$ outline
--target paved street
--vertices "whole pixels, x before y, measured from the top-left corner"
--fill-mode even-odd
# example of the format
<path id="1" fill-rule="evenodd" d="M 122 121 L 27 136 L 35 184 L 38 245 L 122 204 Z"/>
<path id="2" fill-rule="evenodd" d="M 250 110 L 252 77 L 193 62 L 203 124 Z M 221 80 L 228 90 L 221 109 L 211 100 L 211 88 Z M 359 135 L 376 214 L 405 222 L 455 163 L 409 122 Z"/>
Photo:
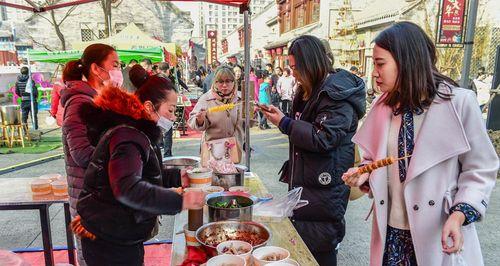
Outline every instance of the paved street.
<path id="1" fill-rule="evenodd" d="M 288 142 L 286 138 L 281 135 L 277 129 L 262 131 L 257 129 L 252 131 L 252 146 L 254 150 L 252 157 L 252 170 L 261 176 L 269 190 L 275 195 L 282 195 L 286 190 L 285 185 L 278 182 L 277 172 L 287 155 Z M 367 223 L 364 219 L 369 209 L 370 201 L 365 197 L 349 204 L 346 220 L 347 228 L 347 233 L 339 252 L 339 265 L 368 265 L 368 260 L 371 219 Z M 0 211 L 0 249 L 12 249 L 42 247 L 38 213 L 34 211 Z M 479 231 L 483 252 L 487 265 L 500 265 L 500 249 L 496 242 L 500 237 L 500 193 L 498 187 L 493 193 L 488 214 L 484 222 L 478 224 Z M 55 160 L 38 166 L 2 175 L 0 178 L 27 177 L 32 177 L 55 172 L 64 174 L 64 160 Z M 62 206 L 51 206 L 52 235 L 55 246 L 65 246 L 65 239 Z M 189 140 L 174 140 L 174 155 L 194 155 L 198 153 L 199 145 L 198 140 Z M 158 239 L 171 239 L 173 222 L 171 218 L 164 215 Z M 4 167 L 6 161 L 12 161 L 13 155 L 0 155 L 0 161 Z M 17 156 L 16 161 L 23 157 Z"/>

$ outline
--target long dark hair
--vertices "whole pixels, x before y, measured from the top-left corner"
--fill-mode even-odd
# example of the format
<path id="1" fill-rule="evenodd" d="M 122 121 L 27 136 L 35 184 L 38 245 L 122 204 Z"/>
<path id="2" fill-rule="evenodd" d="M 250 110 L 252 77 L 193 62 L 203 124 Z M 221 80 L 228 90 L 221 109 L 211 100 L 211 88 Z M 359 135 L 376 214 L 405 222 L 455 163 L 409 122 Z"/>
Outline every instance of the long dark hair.
<path id="1" fill-rule="evenodd" d="M 69 81 L 82 80 L 84 75 L 88 80 L 91 66 L 94 62 L 99 66 L 112 52 L 116 52 L 114 48 L 108 45 L 99 43 L 97 44 L 93 44 L 87 47 L 84 51 L 82 55 L 81 59 L 71 61 L 66 64 L 63 71 L 63 82 Z"/>
<path id="2" fill-rule="evenodd" d="M 375 38 L 374 43 L 378 46 L 390 52 L 396 62 L 398 69 L 398 76 L 396 80 L 395 89 L 389 93 L 384 99 L 384 103 L 393 108 L 395 112 L 400 113 L 407 110 L 425 109 L 429 107 L 436 96 L 444 99 L 449 100 L 451 96 L 451 87 L 448 86 L 450 93 L 439 91 L 440 84 L 459 86 L 450 78 L 445 76 L 438 71 L 436 67 L 437 58 L 436 49 L 433 42 L 427 34 L 416 24 L 409 22 L 398 22 L 383 31 Z"/>
<path id="3" fill-rule="evenodd" d="M 133 82 L 134 86 L 138 88 L 135 93 L 139 100 L 143 103 L 150 100 L 157 111 L 159 107 L 162 102 L 164 102 L 167 98 L 169 93 L 175 92 L 174 87 L 172 83 L 169 79 L 164 78 L 157 75 L 149 76 L 145 69 L 141 65 L 136 65 L 130 69 L 129 75 L 136 78 Z"/>
<path id="4" fill-rule="evenodd" d="M 303 99 L 306 100 L 311 96 L 314 89 L 319 87 L 328 74 L 333 71 L 332 64 L 332 60 L 327 54 L 322 42 L 316 37 L 308 35 L 304 35 L 295 39 L 290 45 L 288 54 L 294 56 L 295 62 L 295 69 L 300 76 Z"/>

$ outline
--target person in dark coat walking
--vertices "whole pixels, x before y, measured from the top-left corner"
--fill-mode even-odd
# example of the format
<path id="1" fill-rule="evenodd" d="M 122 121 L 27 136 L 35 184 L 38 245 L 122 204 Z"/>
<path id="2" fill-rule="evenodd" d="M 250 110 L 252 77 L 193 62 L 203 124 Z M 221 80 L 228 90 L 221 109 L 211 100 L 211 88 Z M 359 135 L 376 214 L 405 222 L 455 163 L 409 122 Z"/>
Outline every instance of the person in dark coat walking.
<path id="1" fill-rule="evenodd" d="M 181 170 L 175 169 L 163 170 L 159 143 L 163 130 L 169 130 L 174 123 L 177 95 L 170 80 L 156 76 L 148 77 L 144 69 L 145 81 L 133 96 L 117 87 L 107 87 L 101 91 L 92 104 L 88 103 L 82 106 L 81 114 L 88 128 L 89 139 L 96 148 L 85 175 L 83 191 L 80 195 L 77 207 L 79 216 L 72 223 L 72 229 L 81 236 L 84 258 L 89 266 L 108 265 L 120 265 L 139 266 L 144 264 L 144 249 L 143 242 L 151 238 L 157 233 L 158 215 L 163 214 L 174 215 L 184 209 L 198 209 L 204 206 L 204 193 L 191 191 L 182 195 L 171 187 L 188 186 L 187 178 L 181 179 Z"/>
<path id="2" fill-rule="evenodd" d="M 63 80 L 67 87 L 62 91 L 61 102 L 64 107 L 64 111 L 62 129 L 62 139 L 64 150 L 67 177 L 68 181 L 68 192 L 70 199 L 70 209 L 72 217 L 77 216 L 76 205 L 80 193 L 83 188 L 83 177 L 95 148 L 89 141 L 87 133 L 87 128 L 79 113 L 81 106 L 85 103 L 90 103 L 95 95 L 107 84 L 112 83 L 120 83 L 121 72 L 119 58 L 114 48 L 104 44 L 94 44 L 87 47 L 83 53 L 81 59 L 68 62 L 65 67 L 63 73 Z M 80 265 L 85 265 L 81 251 L 81 246 L 77 237 L 78 259 Z M 86 81 L 82 80 L 85 76 Z"/>
<path id="3" fill-rule="evenodd" d="M 332 63 L 319 39 L 312 36 L 305 35 L 294 40 L 289 49 L 289 62 L 294 75 L 300 85 L 293 101 L 291 116 L 286 117 L 277 107 L 269 106 L 269 111 L 263 110 L 269 121 L 278 126 L 281 132 L 289 136 L 290 146 L 289 160 L 282 167 L 280 180 L 287 183 L 290 189 L 303 186 L 302 200 L 309 200 L 309 205 L 295 210 L 292 219 L 293 224 L 320 265 L 331 266 L 336 265 L 337 247 L 345 235 L 345 222 L 344 218 L 350 191 L 341 178 L 343 173 L 354 165 L 354 145 L 351 140 L 358 126 L 358 121 L 365 115 L 365 85 L 361 79 L 345 70 L 332 70 Z"/>
<path id="4" fill-rule="evenodd" d="M 15 85 L 16 93 L 21 99 L 22 123 L 27 124 L 28 122 L 28 116 L 30 112 L 33 117 L 35 126 L 34 125 L 34 129 L 38 129 L 38 121 L 37 117 L 38 109 L 38 105 L 37 101 L 38 93 L 34 80 L 29 77 L 29 71 L 28 67 L 22 67 L 20 73 L 22 74 L 18 78 Z M 31 93 L 26 90 L 29 82 L 31 89 Z M 33 112 L 31 112 L 31 102 L 33 99 Z"/>

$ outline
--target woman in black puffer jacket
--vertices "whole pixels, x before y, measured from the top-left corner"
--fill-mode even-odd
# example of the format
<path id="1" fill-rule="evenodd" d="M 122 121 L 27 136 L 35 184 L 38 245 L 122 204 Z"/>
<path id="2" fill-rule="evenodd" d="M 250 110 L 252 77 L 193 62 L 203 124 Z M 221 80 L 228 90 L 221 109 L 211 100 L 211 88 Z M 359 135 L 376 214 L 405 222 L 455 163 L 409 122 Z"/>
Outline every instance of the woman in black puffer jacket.
<path id="1" fill-rule="evenodd" d="M 341 179 L 343 172 L 354 164 L 354 144 L 350 141 L 357 128 L 358 122 L 365 112 L 365 86 L 361 79 L 346 71 L 332 69 L 332 63 L 319 39 L 308 35 L 300 37 L 293 41 L 289 49 L 289 63 L 295 77 L 300 84 L 299 88 L 294 98 L 290 117 L 286 117 L 278 108 L 272 106 L 264 113 L 272 123 L 278 126 L 283 133 L 289 135 L 290 147 L 290 159 L 283 165 L 281 180 L 289 184 L 289 189 L 303 186 L 302 199 L 310 201 L 308 205 L 293 212 L 292 222 L 320 265 L 331 266 L 336 265 L 336 248 L 345 235 L 345 222 L 344 218 L 350 190 Z"/>
<path id="2" fill-rule="evenodd" d="M 162 162 L 158 147 L 158 143 L 161 137 L 161 128 L 168 131 L 173 123 L 177 96 L 170 81 L 157 76 L 148 77 L 144 70 L 144 81 L 134 96 L 116 87 L 108 87 L 101 91 L 92 104 L 83 105 L 80 112 L 87 127 L 90 141 L 96 148 L 85 174 L 84 185 L 77 204 L 78 218 L 73 221 L 72 227 L 82 238 L 83 255 L 88 265 L 143 265 L 144 255 L 143 242 L 152 237 L 157 221 L 158 215 L 163 214 L 173 215 L 185 208 L 198 208 L 204 206 L 204 195 L 200 192 L 187 192 L 183 196 L 168 187 L 181 185 L 179 172 L 162 175 Z"/>

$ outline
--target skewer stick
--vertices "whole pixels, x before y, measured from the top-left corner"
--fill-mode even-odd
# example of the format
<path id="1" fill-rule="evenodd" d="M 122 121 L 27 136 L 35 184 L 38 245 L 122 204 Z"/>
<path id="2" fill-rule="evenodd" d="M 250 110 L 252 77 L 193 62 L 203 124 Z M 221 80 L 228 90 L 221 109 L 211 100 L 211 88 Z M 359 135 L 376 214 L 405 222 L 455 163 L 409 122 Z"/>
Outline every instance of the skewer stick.
<path id="1" fill-rule="evenodd" d="M 410 158 L 413 156 L 411 155 L 407 155 L 396 159 L 396 161 L 402 160 L 405 159 Z"/>

